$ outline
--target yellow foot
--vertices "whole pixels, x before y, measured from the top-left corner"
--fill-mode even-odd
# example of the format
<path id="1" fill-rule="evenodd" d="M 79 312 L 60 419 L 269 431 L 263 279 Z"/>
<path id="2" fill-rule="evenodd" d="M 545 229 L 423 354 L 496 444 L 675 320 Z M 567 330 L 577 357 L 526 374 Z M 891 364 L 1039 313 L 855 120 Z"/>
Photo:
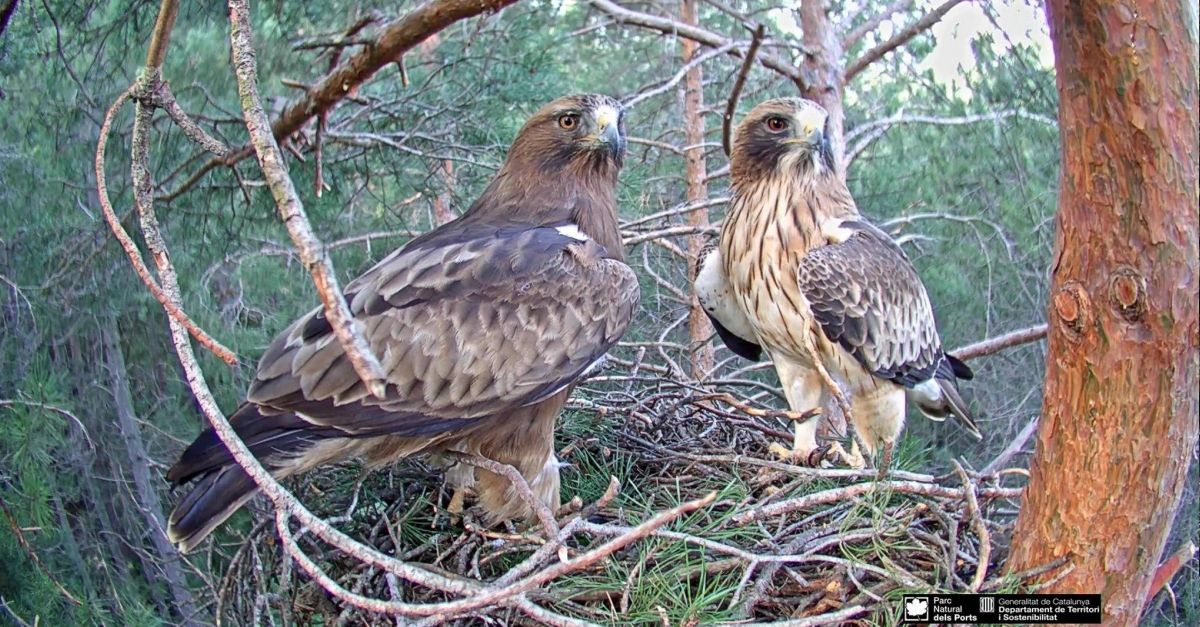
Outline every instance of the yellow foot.
<path id="1" fill-rule="evenodd" d="M 454 491 L 448 505 L 447 510 L 452 516 L 457 517 L 463 513 L 464 509 L 464 505 L 467 489 L 463 487 L 457 487 Z"/>
<path id="2" fill-rule="evenodd" d="M 780 443 L 772 443 L 768 449 L 771 454 L 783 461 L 818 468 L 830 468 L 840 465 L 856 469 L 865 467 L 865 458 L 855 449 L 854 454 L 848 453 L 837 441 L 826 445 L 809 450 L 797 448 L 790 449 Z"/>

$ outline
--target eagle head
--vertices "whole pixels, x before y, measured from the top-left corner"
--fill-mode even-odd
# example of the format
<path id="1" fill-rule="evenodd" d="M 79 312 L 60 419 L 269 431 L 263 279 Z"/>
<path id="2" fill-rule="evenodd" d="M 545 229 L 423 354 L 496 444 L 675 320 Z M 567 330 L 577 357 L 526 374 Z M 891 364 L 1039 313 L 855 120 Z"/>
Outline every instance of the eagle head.
<path id="1" fill-rule="evenodd" d="M 544 106 L 528 120 L 519 133 L 510 151 L 510 158 L 524 156 L 535 161 L 534 166 L 544 175 L 557 173 L 567 168 L 615 177 L 621 166 L 626 147 L 625 112 L 620 102 L 608 96 L 597 94 L 580 94 L 561 97 Z"/>
<path id="2" fill-rule="evenodd" d="M 827 111 L 814 101 L 798 98 L 782 98 L 763 102 L 750 111 L 737 127 L 731 160 L 733 170 L 731 174 L 735 181 L 757 179 L 782 169 L 823 171 L 830 172 L 834 170 L 833 154 L 829 139 Z"/>

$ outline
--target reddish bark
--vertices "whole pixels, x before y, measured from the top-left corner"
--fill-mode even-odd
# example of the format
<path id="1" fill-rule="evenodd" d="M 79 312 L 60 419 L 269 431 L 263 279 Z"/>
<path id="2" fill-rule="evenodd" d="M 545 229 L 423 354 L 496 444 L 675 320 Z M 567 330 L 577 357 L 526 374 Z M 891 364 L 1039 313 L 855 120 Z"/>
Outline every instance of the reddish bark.
<path id="1" fill-rule="evenodd" d="M 1047 7 L 1058 72 L 1063 162 L 1048 338 L 1047 381 L 1037 449 L 1008 567 L 1015 572 L 1065 556 L 1073 569 L 1047 591 L 1103 594 L 1105 624 L 1136 625 L 1183 491 L 1188 462 L 1197 440 L 1198 248 L 1200 217 L 1197 208 L 1197 60 L 1185 4 L 1144 0 L 1051 0 Z"/>
<path id="2" fill-rule="evenodd" d="M 843 162 L 844 142 L 843 73 L 844 52 L 834 26 L 829 17 L 825 0 L 806 0 L 800 5 L 799 14 L 803 34 L 802 41 L 804 52 L 802 66 L 806 80 L 801 89 L 801 95 L 822 105 L 829 114 L 829 131 L 835 159 L 835 164 L 840 177 L 844 180 L 846 175 Z"/>
<path id="3" fill-rule="evenodd" d="M 707 199 L 708 193 L 705 181 L 707 177 L 704 142 L 705 138 L 705 122 L 703 118 L 703 78 L 701 64 L 697 64 L 685 73 L 683 98 L 685 143 L 688 148 L 684 151 L 686 188 L 686 199 L 689 204 L 698 204 Z M 693 377 L 700 379 L 711 373 L 715 365 L 714 349 L 709 339 L 715 331 L 692 288 L 688 325 Z M 687 237 L 688 270 L 694 274 L 696 266 L 696 261 L 704 245 L 706 236 L 699 234 Z M 680 0 L 680 18 L 686 25 L 698 26 L 697 0 Z M 689 63 L 700 54 L 700 44 L 690 39 L 681 38 L 683 65 Z M 690 211 L 687 215 L 688 226 L 707 226 L 709 221 L 707 208 Z M 695 281 L 694 275 L 689 280 Z"/>
<path id="4" fill-rule="evenodd" d="M 439 226 L 448 223 L 456 217 L 456 212 L 452 209 L 450 191 L 455 185 L 453 162 L 447 159 L 442 161 L 437 167 L 438 190 L 433 200 L 433 217 L 435 225 Z"/>

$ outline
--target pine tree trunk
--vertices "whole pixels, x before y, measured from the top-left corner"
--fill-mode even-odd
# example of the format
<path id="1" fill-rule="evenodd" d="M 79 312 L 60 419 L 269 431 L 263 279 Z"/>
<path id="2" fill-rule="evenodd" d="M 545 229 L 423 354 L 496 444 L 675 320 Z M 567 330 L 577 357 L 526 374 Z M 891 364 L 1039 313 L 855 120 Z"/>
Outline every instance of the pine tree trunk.
<path id="1" fill-rule="evenodd" d="M 1050 0 L 1047 8 L 1057 64 L 1063 161 L 1055 261 L 1053 267 L 1045 399 L 1030 483 L 1014 534 L 1008 567 L 1014 572 L 1066 557 L 1073 570 L 1050 586 L 1049 591 L 1103 594 L 1105 624 L 1136 625 L 1181 497 L 1190 456 L 1197 443 L 1198 274 L 1197 71 L 1194 6 L 1148 0 Z"/>
<path id="2" fill-rule="evenodd" d="M 151 475 L 150 460 L 144 445 L 134 408 L 115 318 L 111 320 L 101 331 L 105 359 L 117 421 L 128 462 L 125 470 L 133 477 L 132 497 L 137 510 L 144 520 L 144 531 L 154 549 L 154 554 L 144 553 L 147 568 L 144 576 L 151 582 L 161 582 L 167 589 L 180 625 L 201 625 L 200 617 L 187 585 L 186 577 L 180 565 L 180 555 L 167 539 L 163 510 L 156 483 Z M 125 529 L 131 539 L 139 530 Z"/>
<path id="3" fill-rule="evenodd" d="M 686 201 L 690 204 L 703 202 L 708 196 L 704 141 L 705 137 L 705 124 L 702 113 L 703 105 L 703 79 L 701 65 L 697 64 L 685 73 L 683 98 L 685 142 L 689 149 L 685 150 Z M 699 379 L 709 375 L 715 366 L 714 349 L 709 339 L 715 331 L 692 289 L 688 325 L 693 377 Z M 694 283 L 696 262 L 705 242 L 705 235 L 697 234 L 688 237 L 687 251 L 690 280 Z M 682 22 L 692 25 L 698 25 L 697 0 L 681 0 L 680 13 Z M 701 46 L 692 40 L 681 38 L 683 64 L 687 64 L 699 54 Z M 691 226 L 707 226 L 709 222 L 707 209 L 697 209 L 687 213 L 687 223 Z"/>
<path id="4" fill-rule="evenodd" d="M 802 42 L 804 50 L 802 66 L 807 81 L 802 93 L 803 98 L 815 101 L 824 107 L 828 114 L 829 133 L 838 175 L 844 180 L 846 176 L 843 159 L 845 153 L 844 138 L 843 74 L 844 54 L 836 28 L 829 17 L 827 3 L 823 0 L 803 0 L 799 9 L 799 16 L 803 35 Z"/>

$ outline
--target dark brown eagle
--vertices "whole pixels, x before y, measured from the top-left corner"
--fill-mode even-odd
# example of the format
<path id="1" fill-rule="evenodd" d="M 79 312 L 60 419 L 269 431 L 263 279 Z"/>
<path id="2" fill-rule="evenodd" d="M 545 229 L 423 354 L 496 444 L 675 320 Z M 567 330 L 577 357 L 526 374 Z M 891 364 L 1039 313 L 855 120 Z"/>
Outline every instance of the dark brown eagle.
<path id="1" fill-rule="evenodd" d="M 388 376 L 385 397 L 372 396 L 355 373 L 319 307 L 293 323 L 266 349 L 245 400 L 229 420 L 249 448 L 276 477 L 284 477 L 329 463 L 357 457 L 374 469 L 414 454 L 459 451 L 515 466 L 546 505 L 559 506 L 559 463 L 552 448 L 555 419 L 576 382 L 598 366 L 629 325 L 638 303 L 638 281 L 624 261 L 616 214 L 615 186 L 625 150 L 624 112 L 619 102 L 602 95 L 577 95 L 558 99 L 538 111 L 520 130 L 499 173 L 463 216 L 409 242 L 346 286 L 344 297 Z M 169 537 L 188 552 L 258 491 L 211 429 L 198 436 L 166 476 L 176 484 L 195 482 L 170 515 Z M 491 521 L 530 517 L 532 509 L 518 497 L 507 479 L 483 470 L 455 475 L 462 484 L 473 481 L 479 504 Z"/>
<path id="2" fill-rule="evenodd" d="M 774 363 L 790 408 L 800 412 L 824 406 L 828 392 L 819 368 L 849 394 L 850 420 L 871 454 L 882 447 L 888 452 L 904 427 L 906 394 L 924 414 L 938 421 L 954 415 L 975 438 L 982 437 L 957 389 L 956 378 L 972 378 L 969 367 L 943 351 L 932 308 L 924 286 L 902 249 L 886 234 L 861 216 L 847 187 L 836 174 L 828 141 L 827 112 L 814 102 L 797 98 L 766 101 L 753 109 L 738 126 L 731 158 L 732 200 L 717 246 L 707 249 L 698 262 L 696 291 L 718 332 L 733 352 L 757 360 L 764 349 Z M 855 467 L 864 463 L 856 442 L 850 454 L 835 446 L 820 450 L 816 443 L 817 419 L 797 424 L 792 456 L 812 464 L 831 451 Z"/>

